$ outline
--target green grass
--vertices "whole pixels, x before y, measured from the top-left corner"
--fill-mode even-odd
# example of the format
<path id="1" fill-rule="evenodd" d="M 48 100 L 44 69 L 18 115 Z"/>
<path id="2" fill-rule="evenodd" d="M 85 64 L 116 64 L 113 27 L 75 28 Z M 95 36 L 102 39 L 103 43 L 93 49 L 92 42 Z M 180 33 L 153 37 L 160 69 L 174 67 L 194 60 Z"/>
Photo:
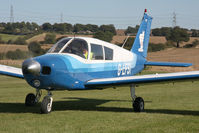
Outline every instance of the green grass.
<path id="1" fill-rule="evenodd" d="M 53 105 L 53 111 L 49 114 L 40 114 L 40 103 L 34 107 L 25 107 L 24 102 L 25 96 L 30 92 L 35 92 L 24 80 L 8 77 L 0 76 L 0 133 L 64 133 L 62 132 L 71 133 L 130 133 L 134 132 L 137 133 L 168 133 L 199 132 L 199 86 L 199 82 L 189 83 L 191 82 L 186 82 L 173 84 L 157 85 L 151 85 L 141 86 L 136 89 L 137 96 L 142 96 L 145 100 L 145 107 L 146 111 L 143 113 L 137 113 L 133 112 L 131 107 L 132 105 L 130 95 L 130 91 L 128 87 L 120 87 L 116 89 L 95 90 L 83 91 L 59 91 L 53 92 L 53 96 L 54 100 Z M 47 93 L 43 90 L 43 96 Z"/>
<path id="2" fill-rule="evenodd" d="M 15 41 L 18 37 L 24 37 L 24 35 L 14 35 L 4 34 L 0 34 L 1 37 L 3 41 L 7 42 L 9 40 Z"/>

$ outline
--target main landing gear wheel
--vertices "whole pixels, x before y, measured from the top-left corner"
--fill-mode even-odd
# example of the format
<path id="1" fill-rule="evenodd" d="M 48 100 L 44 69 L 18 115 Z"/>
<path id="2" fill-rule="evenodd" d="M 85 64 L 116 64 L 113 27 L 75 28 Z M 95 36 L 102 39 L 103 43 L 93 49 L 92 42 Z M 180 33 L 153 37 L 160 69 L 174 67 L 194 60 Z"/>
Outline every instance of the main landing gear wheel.
<path id="1" fill-rule="evenodd" d="M 51 112 L 52 108 L 52 103 L 53 101 L 52 94 L 49 90 L 47 97 L 46 95 L 42 101 L 41 106 L 41 113 L 47 114 Z"/>
<path id="2" fill-rule="evenodd" d="M 139 97 L 138 98 L 135 94 L 135 85 L 132 84 L 130 87 L 130 89 L 132 100 L 133 101 L 132 104 L 133 108 L 135 112 L 143 112 L 144 110 L 144 102 L 143 98 Z"/>
<path id="3" fill-rule="evenodd" d="M 25 101 L 25 105 L 28 106 L 34 106 L 36 103 L 36 98 L 35 94 L 31 93 L 29 93 L 26 97 Z"/>
<path id="4" fill-rule="evenodd" d="M 41 92 L 42 94 L 41 90 L 37 89 L 36 91 L 36 95 L 32 93 L 30 93 L 26 96 L 25 103 L 26 106 L 33 106 L 37 103 L 38 103 L 41 96 Z"/>
<path id="5" fill-rule="evenodd" d="M 138 97 L 134 100 L 133 104 L 133 108 L 135 112 L 143 112 L 144 110 L 144 102 L 143 98 L 139 97 Z"/>

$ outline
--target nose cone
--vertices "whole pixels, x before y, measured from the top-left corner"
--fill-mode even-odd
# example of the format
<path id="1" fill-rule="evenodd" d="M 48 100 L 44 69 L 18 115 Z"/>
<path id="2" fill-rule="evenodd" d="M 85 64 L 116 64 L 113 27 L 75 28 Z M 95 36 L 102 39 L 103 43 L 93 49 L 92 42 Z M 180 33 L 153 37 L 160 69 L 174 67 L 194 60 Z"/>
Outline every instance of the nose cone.
<path id="1" fill-rule="evenodd" d="M 35 76 L 39 76 L 40 75 L 41 67 L 40 63 L 39 63 L 36 61 L 32 59 L 28 59 L 24 61 L 22 65 L 22 70 L 23 74 L 31 74 Z"/>

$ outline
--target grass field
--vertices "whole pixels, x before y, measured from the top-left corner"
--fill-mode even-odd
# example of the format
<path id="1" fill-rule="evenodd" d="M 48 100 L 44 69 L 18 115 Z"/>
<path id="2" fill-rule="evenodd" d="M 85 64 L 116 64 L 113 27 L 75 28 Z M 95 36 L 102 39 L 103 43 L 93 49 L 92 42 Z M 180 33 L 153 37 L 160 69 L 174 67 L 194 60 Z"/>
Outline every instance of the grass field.
<path id="1" fill-rule="evenodd" d="M 24 37 L 24 35 L 14 35 L 4 34 L 0 34 L 0 36 L 1 36 L 3 41 L 7 42 L 8 40 L 12 40 L 13 41 L 17 39 L 19 37 Z"/>
<path id="2" fill-rule="evenodd" d="M 59 133 L 61 132 L 72 133 L 130 133 L 134 132 L 141 133 L 159 133 L 163 132 L 168 133 L 180 132 L 181 133 L 185 132 L 194 133 L 199 132 L 199 100 L 198 96 L 199 92 L 199 82 L 189 83 L 190 82 L 172 84 L 158 85 L 151 85 L 141 86 L 136 89 L 137 96 L 142 96 L 145 100 L 145 113 L 136 113 L 132 111 L 131 104 L 130 92 L 128 87 L 120 87 L 116 89 L 95 90 L 83 91 L 58 91 L 53 93 L 54 102 L 53 103 L 53 111 L 49 114 L 40 114 L 39 107 L 40 109 L 40 104 L 36 105 L 36 107 L 24 107 L 24 100 L 27 93 L 34 92 L 23 80 L 4 76 L 0 76 L 0 133 Z M 44 91 L 43 97 L 46 93 Z"/>

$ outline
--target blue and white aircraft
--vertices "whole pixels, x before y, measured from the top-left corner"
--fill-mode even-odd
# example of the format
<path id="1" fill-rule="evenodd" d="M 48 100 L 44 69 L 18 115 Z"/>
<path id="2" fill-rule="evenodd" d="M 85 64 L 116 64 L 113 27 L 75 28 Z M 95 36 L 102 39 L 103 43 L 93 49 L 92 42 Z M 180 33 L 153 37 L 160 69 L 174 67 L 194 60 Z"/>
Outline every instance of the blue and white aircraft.
<path id="1" fill-rule="evenodd" d="M 169 81 L 173 82 L 179 80 L 191 79 L 192 80 L 199 79 L 199 71 L 183 72 L 137 76 L 136 74 L 142 71 L 146 65 L 161 66 L 170 66 L 185 67 L 190 66 L 193 64 L 183 63 L 155 62 L 151 62 L 146 60 L 149 41 L 152 18 L 145 12 L 133 45 L 130 51 L 116 45 L 107 42 L 92 38 L 80 37 L 72 37 L 64 38 L 59 41 L 44 55 L 25 60 L 22 65 L 22 69 L 3 65 L 0 65 L 0 74 L 21 78 L 26 80 L 28 84 L 36 89 L 36 94 L 31 93 L 26 96 L 25 105 L 32 106 L 39 102 L 41 95 L 41 90 L 47 90 L 48 94 L 44 98 L 41 103 L 41 113 L 50 113 L 52 109 L 52 102 L 53 100 L 51 91 L 55 90 L 82 90 L 104 88 L 111 86 L 124 85 L 129 85 L 131 90 L 132 103 L 134 111 L 139 112 L 144 111 L 144 100 L 140 97 L 136 97 L 135 92 L 135 86 L 141 84 L 157 82 Z"/>

